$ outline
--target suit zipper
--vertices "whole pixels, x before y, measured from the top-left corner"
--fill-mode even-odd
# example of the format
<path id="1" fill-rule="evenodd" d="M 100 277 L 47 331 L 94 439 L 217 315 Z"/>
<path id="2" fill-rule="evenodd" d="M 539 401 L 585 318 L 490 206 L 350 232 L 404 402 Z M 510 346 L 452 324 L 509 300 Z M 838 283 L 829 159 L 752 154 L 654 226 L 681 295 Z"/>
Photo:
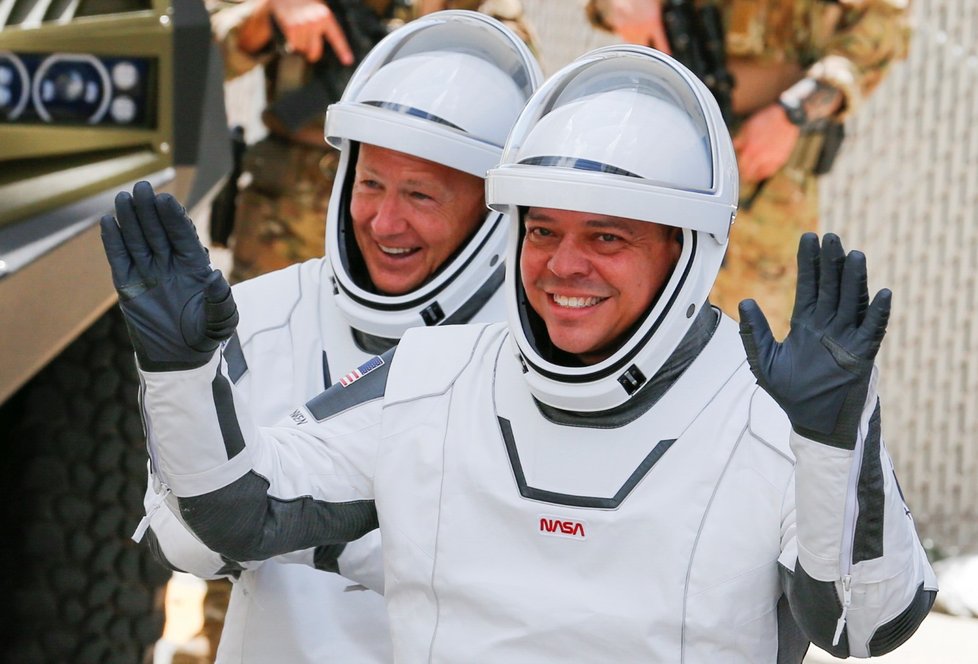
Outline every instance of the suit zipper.
<path id="1" fill-rule="evenodd" d="M 851 603 L 852 561 L 857 517 L 858 513 L 858 484 L 864 450 L 864 433 L 860 422 L 860 427 L 857 433 L 857 440 L 854 448 L 847 489 L 842 542 L 840 560 L 840 574 L 843 592 L 842 611 L 837 623 L 832 645 L 837 646 L 846 624 L 848 610 Z"/>

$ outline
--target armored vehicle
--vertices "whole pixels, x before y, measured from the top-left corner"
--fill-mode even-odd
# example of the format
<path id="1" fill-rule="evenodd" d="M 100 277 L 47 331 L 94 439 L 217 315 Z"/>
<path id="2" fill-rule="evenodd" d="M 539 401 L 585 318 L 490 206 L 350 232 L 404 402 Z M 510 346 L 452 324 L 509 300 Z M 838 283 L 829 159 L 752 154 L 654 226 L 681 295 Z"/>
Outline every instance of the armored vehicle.
<path id="1" fill-rule="evenodd" d="M 141 663 L 162 631 L 162 589 L 170 574 L 129 538 L 141 517 L 146 473 L 145 443 L 136 401 L 138 386 L 133 357 L 98 236 L 98 218 L 111 211 L 114 195 L 141 179 L 174 194 L 192 210 L 205 204 L 230 168 L 220 57 L 210 37 L 208 16 L 201 0 L 0 0 L 0 432 L 0 484 L 4 538 L 0 620 L 7 635 L 0 646 L 5 663 Z"/>

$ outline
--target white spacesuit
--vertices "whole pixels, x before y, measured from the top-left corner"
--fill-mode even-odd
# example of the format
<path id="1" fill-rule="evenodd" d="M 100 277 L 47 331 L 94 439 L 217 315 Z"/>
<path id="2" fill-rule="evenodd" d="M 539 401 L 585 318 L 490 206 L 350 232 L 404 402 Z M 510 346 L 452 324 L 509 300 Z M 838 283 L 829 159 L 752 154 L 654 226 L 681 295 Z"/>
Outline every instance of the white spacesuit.
<path id="1" fill-rule="evenodd" d="M 290 407 L 320 393 L 348 369 L 391 347 L 409 326 L 500 320 L 505 318 L 501 289 L 507 225 L 500 213 L 490 212 L 476 232 L 430 280 L 401 296 L 383 295 L 372 288 L 352 238 L 349 204 L 358 144 L 367 143 L 426 159 L 482 178 L 497 163 L 509 129 L 541 77 L 536 61 L 518 38 L 492 19 L 465 12 L 445 12 L 411 23 L 379 44 L 354 75 L 341 102 L 329 109 L 325 136 L 342 154 L 335 187 L 327 226 L 328 256 L 238 284 L 233 291 L 242 316 L 235 335 L 225 349 L 237 391 L 247 397 L 257 422 L 272 424 Z M 378 531 L 344 547 L 321 547 L 265 562 L 232 561 L 211 551 L 190 534 L 163 501 L 166 487 L 151 473 L 147 502 L 148 539 L 160 558 L 173 567 L 208 579 L 232 573 L 236 578 L 217 657 L 218 663 L 391 662 L 389 631 L 382 598 L 383 584 Z M 347 577 L 316 571 L 315 567 L 339 572 Z"/>
<path id="2" fill-rule="evenodd" d="M 705 303 L 723 254 L 737 199 L 736 159 L 717 107 L 703 85 L 674 60 L 648 48 L 616 46 L 581 57 L 544 84 L 521 115 L 487 184 L 488 204 L 512 218 L 505 284 L 509 323 L 409 330 L 396 348 L 368 361 L 269 429 L 254 426 L 239 396 L 223 397 L 229 364 L 220 355 L 193 354 L 194 369 L 143 372 L 145 412 L 155 464 L 185 520 L 204 541 L 237 561 L 353 539 L 379 526 L 384 538 L 385 594 L 397 662 L 800 662 L 810 640 L 842 657 L 880 655 L 905 641 L 933 603 L 936 585 L 882 443 L 873 359 L 885 328 L 886 296 L 867 306 L 862 255 L 844 253 L 836 237 L 802 239 L 799 302 L 792 332 L 782 346 L 760 331 L 762 316 L 747 304 L 739 338 L 736 324 Z M 552 342 L 550 321 L 532 306 L 526 264 L 528 219 L 537 209 L 586 212 L 573 242 L 619 245 L 614 218 L 675 227 L 679 255 L 658 292 L 609 353 L 589 362 Z M 573 322 L 573 309 L 601 311 L 603 297 L 554 295 L 547 303 Z M 215 289 L 208 320 L 226 320 L 223 296 Z M 144 325 L 168 326 L 149 312 Z M 581 310 L 584 322 L 601 314 Z"/>

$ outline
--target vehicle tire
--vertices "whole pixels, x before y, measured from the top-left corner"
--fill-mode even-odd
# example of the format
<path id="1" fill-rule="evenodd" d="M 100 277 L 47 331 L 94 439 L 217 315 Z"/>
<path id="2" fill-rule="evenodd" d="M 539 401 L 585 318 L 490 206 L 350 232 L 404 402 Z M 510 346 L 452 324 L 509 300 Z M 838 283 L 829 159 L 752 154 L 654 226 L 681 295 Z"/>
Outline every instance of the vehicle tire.
<path id="1" fill-rule="evenodd" d="M 163 589 L 171 573 L 153 560 L 148 546 L 135 544 L 129 537 L 143 515 L 142 498 L 146 480 L 144 436 L 137 403 L 138 382 L 132 350 L 121 314 L 115 306 L 0 408 L 0 430 L 5 432 L 0 475 L 5 537 L 0 556 L 4 571 L 0 615 L 5 633 L 2 662 L 21 664 L 78 664 L 116 662 L 139 664 L 163 631 Z"/>

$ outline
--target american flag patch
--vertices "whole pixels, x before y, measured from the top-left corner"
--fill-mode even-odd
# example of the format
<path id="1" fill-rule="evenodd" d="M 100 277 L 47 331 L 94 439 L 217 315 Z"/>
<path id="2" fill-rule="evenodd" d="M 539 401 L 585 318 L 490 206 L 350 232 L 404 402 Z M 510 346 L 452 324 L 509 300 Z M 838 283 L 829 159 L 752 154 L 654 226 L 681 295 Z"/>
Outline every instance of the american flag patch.
<path id="1" fill-rule="evenodd" d="M 345 388 L 357 380 L 385 364 L 384 360 L 379 356 L 375 356 L 363 364 L 348 373 L 339 379 L 340 385 Z"/>

